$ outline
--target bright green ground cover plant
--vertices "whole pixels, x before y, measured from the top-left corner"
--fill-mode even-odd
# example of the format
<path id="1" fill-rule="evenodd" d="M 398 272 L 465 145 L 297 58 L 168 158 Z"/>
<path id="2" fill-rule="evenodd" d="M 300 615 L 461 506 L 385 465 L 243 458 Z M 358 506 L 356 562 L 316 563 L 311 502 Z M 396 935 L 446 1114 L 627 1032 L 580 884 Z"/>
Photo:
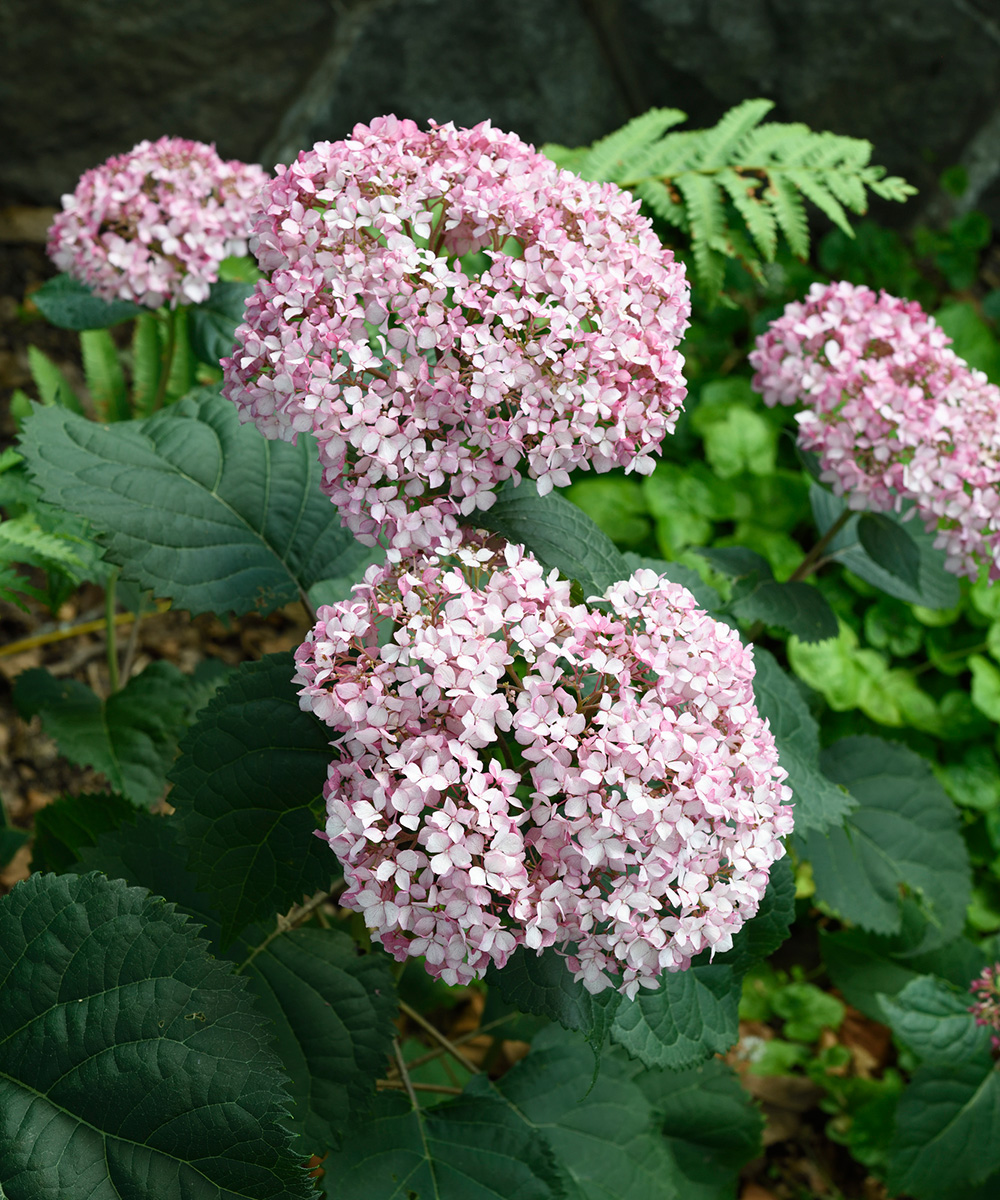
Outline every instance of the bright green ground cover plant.
<path id="1" fill-rule="evenodd" d="M 753 339 L 812 282 L 803 196 L 841 227 L 820 244 L 819 263 L 830 276 L 920 297 L 971 364 L 998 374 L 991 297 L 978 310 L 946 293 L 962 286 L 983 232 L 960 223 L 924 246 L 941 274 L 927 277 L 897 237 L 865 224 L 854 242 L 843 210 L 864 211 L 866 187 L 898 200 L 909 190 L 868 164 L 868 144 L 762 121 L 767 103 L 748 102 L 710 131 L 676 132 L 682 113 L 654 112 L 588 150 L 552 153 L 587 179 L 619 181 L 647 202 L 662 240 L 692 258 L 699 278 L 684 349 L 690 396 L 650 475 L 576 473 L 563 495 L 507 485 L 475 524 L 530 551 L 585 599 L 646 565 L 691 589 L 700 606 L 756 643 L 755 694 L 795 796 L 790 856 L 774 865 L 759 911 L 724 953 L 705 954 L 635 997 L 585 988 L 555 952 L 521 948 L 482 980 L 450 988 L 412 959 L 401 965 L 370 940 L 359 917 L 331 905 L 345 889 L 336 861 L 320 839 L 332 730 L 299 704 L 290 655 L 192 676 L 157 662 L 104 695 L 36 670 L 19 676 L 14 697 L 24 715 L 38 713 L 68 759 L 101 770 L 107 793 L 63 797 L 37 817 L 32 877 L 0 902 L 0 1186 L 8 1200 L 81 1196 L 330 1197 L 705 1197 L 735 1196 L 739 1168 L 760 1151 L 761 1117 L 722 1055 L 737 1041 L 739 1013 L 775 1025 L 761 1069 L 806 1073 L 826 1089 L 831 1132 L 893 1191 L 926 1198 L 989 1195 L 1000 1180 L 997 1074 L 988 1031 L 976 1023 L 969 986 L 1000 954 L 1000 768 L 994 750 L 1000 711 L 1000 604 L 987 581 L 960 581 L 915 522 L 849 510 L 819 481 L 816 456 L 796 449 L 791 410 L 764 406 L 745 360 Z M 42 405 L 26 414 L 3 506 L 53 538 L 10 558 L 168 601 L 177 609 L 241 617 L 300 599 L 312 610 L 342 598 L 377 552 L 353 539 L 323 491 L 314 437 L 267 442 L 190 369 L 177 387 L 186 329 L 207 367 L 229 352 L 235 320 L 217 293 L 195 306 L 124 312 L 63 277 L 39 303 L 50 320 L 84 330 L 137 321 L 124 372 L 106 335 L 84 353 L 97 423 L 36 363 Z M 821 912 L 823 969 L 849 1003 L 893 1029 L 900 1067 L 868 1089 L 841 1079 L 815 1043 L 843 1018 L 843 1005 L 800 974 L 781 975 L 767 964 L 798 915 L 800 930 Z M 433 1017 L 471 989 L 486 989 L 483 1030 L 532 1041 L 528 1057 L 495 1080 L 434 1027 Z M 473 276 L 487 266 L 455 244 L 449 257 Z M 399 1040 L 398 1014 L 429 1040 Z M 0 850 L 14 852 L 19 831 L 0 829 Z M 324 1158 L 318 1183 L 303 1168 L 313 1155 Z M 169 779 L 171 815 L 158 811 Z"/>

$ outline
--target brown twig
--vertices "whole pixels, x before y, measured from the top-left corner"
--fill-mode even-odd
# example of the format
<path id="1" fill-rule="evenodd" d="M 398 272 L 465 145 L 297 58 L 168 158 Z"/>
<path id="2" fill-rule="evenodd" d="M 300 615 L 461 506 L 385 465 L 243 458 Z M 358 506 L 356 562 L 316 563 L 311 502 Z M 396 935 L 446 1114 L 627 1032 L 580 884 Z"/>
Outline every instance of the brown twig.
<path id="1" fill-rule="evenodd" d="M 464 1068 L 472 1074 L 480 1074 L 479 1068 L 474 1064 L 458 1049 L 456 1045 L 428 1021 L 423 1016 L 404 1001 L 400 1000 L 399 1005 L 402 1012 L 416 1023 L 438 1042 L 448 1054 Z"/>

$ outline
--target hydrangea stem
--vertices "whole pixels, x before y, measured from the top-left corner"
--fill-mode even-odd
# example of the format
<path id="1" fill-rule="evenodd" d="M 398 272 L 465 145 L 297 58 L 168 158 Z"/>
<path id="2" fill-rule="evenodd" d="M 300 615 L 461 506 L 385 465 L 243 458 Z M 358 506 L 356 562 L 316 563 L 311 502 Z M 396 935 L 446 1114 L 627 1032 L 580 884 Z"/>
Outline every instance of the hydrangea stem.
<path id="1" fill-rule="evenodd" d="M 821 563 L 823 554 L 838 534 L 855 514 L 851 509 L 845 509 L 814 545 L 790 577 L 788 582 L 797 582 L 802 581 L 817 570 Z"/>
<path id="2" fill-rule="evenodd" d="M 479 1069 L 442 1033 L 417 1011 L 400 999 L 399 1004 L 400 1010 L 439 1043 L 443 1050 L 452 1057 L 466 1070 L 472 1074 L 480 1074 Z"/>
<path id="3" fill-rule="evenodd" d="M 156 412 L 163 406 L 168 390 L 171 372 L 177 341 L 177 311 L 166 310 L 164 317 L 166 328 L 166 337 L 161 353 L 159 382 L 151 411 Z"/>

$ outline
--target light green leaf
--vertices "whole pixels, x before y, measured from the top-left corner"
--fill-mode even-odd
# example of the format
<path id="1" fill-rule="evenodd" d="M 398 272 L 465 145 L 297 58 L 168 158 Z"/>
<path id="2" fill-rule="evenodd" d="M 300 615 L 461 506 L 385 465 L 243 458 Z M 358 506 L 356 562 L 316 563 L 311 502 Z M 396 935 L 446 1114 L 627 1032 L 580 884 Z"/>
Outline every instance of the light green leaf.
<path id="1" fill-rule="evenodd" d="M 61 369 L 36 345 L 29 343 L 28 350 L 29 366 L 43 406 L 59 406 L 81 415 L 83 410 L 79 400 Z"/>
<path id="2" fill-rule="evenodd" d="M 982 655 L 971 655 L 967 661 L 972 674 L 971 698 L 976 708 L 993 721 L 1000 721 L 1000 669 Z"/>

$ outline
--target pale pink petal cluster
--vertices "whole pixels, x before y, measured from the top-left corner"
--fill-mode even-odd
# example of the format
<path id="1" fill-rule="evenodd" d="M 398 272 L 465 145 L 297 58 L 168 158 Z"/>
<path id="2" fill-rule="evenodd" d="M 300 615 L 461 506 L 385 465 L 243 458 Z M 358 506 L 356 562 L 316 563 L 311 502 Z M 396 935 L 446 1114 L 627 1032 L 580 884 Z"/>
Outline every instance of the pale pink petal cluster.
<path id="1" fill-rule="evenodd" d="M 981 973 L 970 985 L 970 991 L 976 1000 L 969 1007 L 969 1011 L 975 1018 L 978 1025 L 989 1027 L 994 1031 L 990 1041 L 994 1050 L 1000 1050 L 1000 961 L 984 968 Z"/>
<path id="2" fill-rule="evenodd" d="M 515 136 L 482 124 L 467 130 L 435 125 L 423 132 L 412 121 L 386 117 L 356 128 L 346 141 L 317 144 L 268 184 L 251 244 L 264 274 L 248 304 L 233 358 L 225 361 L 225 393 L 266 436 L 291 440 L 305 430 L 317 435 L 324 488 L 361 541 L 386 545 L 391 557 L 457 545 L 458 530 L 475 510 L 491 507 L 498 483 L 526 475 L 537 479 L 540 493 L 567 484 L 573 469 L 653 471 L 653 456 L 674 426 L 686 392 L 678 343 L 687 324 L 690 292 L 682 267 L 662 245 L 634 199 L 613 185 L 585 181 L 557 167 Z"/>
<path id="3" fill-rule="evenodd" d="M 801 403 L 805 410 L 797 415 L 800 445 L 819 454 L 823 478 L 857 510 L 915 512 L 945 551 L 948 570 L 975 578 L 985 563 L 993 580 L 1000 578 L 1000 389 L 955 354 L 945 333 L 917 304 L 844 282 L 827 285 L 814 284 L 804 301 L 791 304 L 760 338 L 749 358 L 756 371 L 754 383 L 768 405 Z"/>
<path id="4" fill-rule="evenodd" d="M 690 592 L 646 569 L 609 588 L 599 609 L 571 602 L 569 586 L 516 545 L 497 550 L 474 539 L 450 556 L 414 556 L 394 566 L 372 567 L 347 601 L 320 610 L 318 623 L 297 653 L 300 704 L 342 734 L 326 787 L 328 840 L 346 870 L 343 902 L 362 911 L 372 934 L 398 959 L 422 955 L 430 973 L 454 985 L 482 976 L 490 962 L 502 967 L 515 948 L 560 948 L 574 977 L 593 993 L 612 985 L 632 997 L 641 986 L 655 987 L 661 972 L 683 970 L 700 951 L 724 951 L 757 908 L 793 820 L 773 737 L 754 707 L 752 653 L 735 632 L 698 609 Z"/>
<path id="5" fill-rule="evenodd" d="M 213 146 L 180 138 L 164 137 L 155 142 L 143 141 L 126 154 L 110 157 L 103 165 L 85 172 L 73 193 L 62 196 L 62 208 L 49 230 L 48 254 L 59 268 L 88 285 L 102 300 L 124 299 L 153 308 L 204 302 L 225 256 L 246 254 L 255 198 L 269 177 L 260 166 L 222 160 Z"/>

